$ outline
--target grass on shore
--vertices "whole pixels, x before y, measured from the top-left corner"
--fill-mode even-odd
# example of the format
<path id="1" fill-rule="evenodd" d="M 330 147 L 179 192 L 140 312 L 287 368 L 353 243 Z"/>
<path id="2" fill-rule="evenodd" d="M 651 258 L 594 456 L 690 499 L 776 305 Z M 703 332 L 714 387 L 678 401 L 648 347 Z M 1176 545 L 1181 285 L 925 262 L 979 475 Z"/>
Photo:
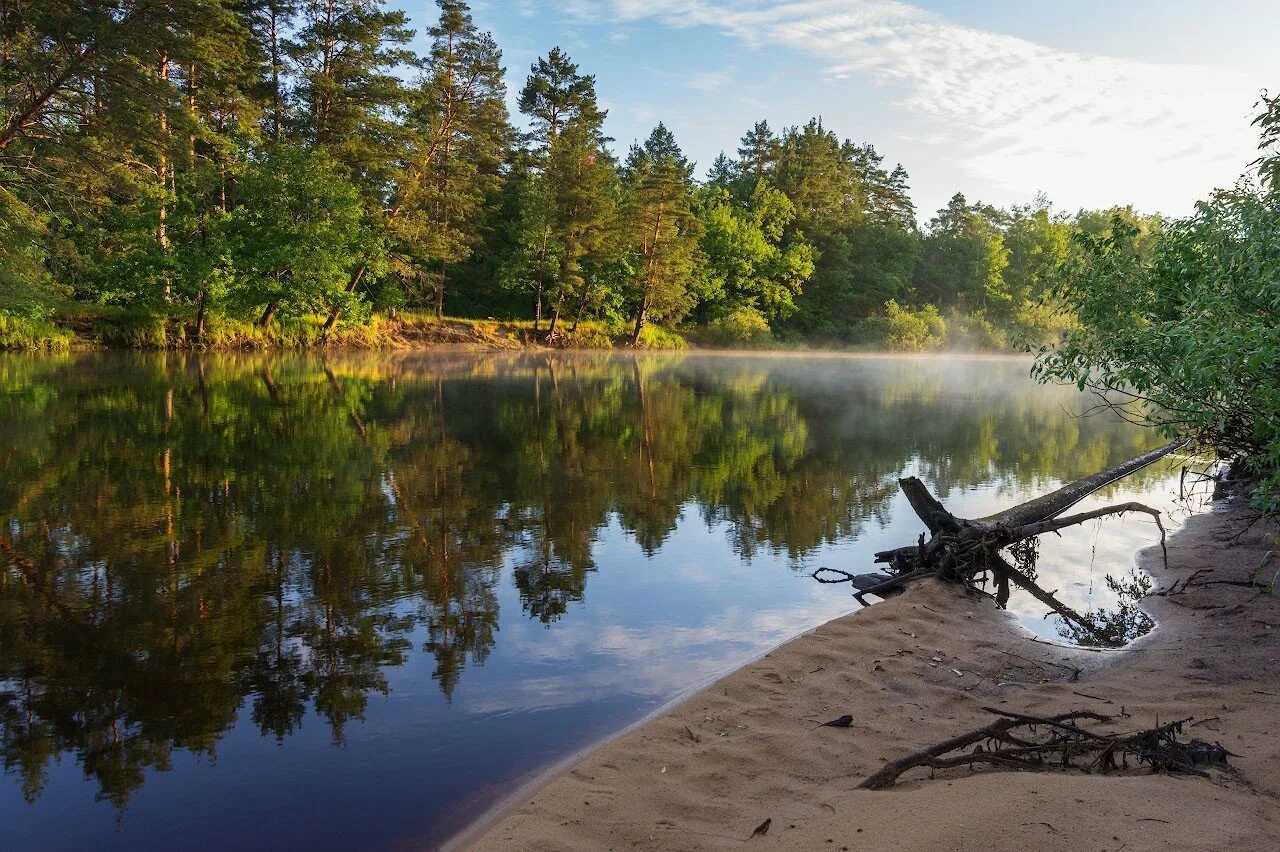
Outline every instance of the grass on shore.
<path id="1" fill-rule="evenodd" d="M 554 339 L 546 339 L 546 323 L 535 333 L 532 321 L 446 317 L 439 319 L 424 311 L 399 311 L 395 317 L 379 313 L 361 322 L 341 323 L 326 334 L 322 314 L 278 318 L 267 328 L 254 322 L 211 314 L 207 315 L 201 349 L 420 348 L 453 346 L 496 349 L 539 348 L 609 349 L 629 343 L 629 329 L 614 328 L 600 321 L 583 321 L 576 329 L 567 323 L 558 326 Z M 112 307 L 93 307 L 64 312 L 52 320 L 37 321 L 0 313 L 0 350 L 38 350 L 63 351 L 71 349 L 104 348 L 148 350 L 194 348 L 190 337 L 195 317 Z M 644 327 L 638 349 L 685 349 L 689 345 L 680 334 L 655 326 Z"/>

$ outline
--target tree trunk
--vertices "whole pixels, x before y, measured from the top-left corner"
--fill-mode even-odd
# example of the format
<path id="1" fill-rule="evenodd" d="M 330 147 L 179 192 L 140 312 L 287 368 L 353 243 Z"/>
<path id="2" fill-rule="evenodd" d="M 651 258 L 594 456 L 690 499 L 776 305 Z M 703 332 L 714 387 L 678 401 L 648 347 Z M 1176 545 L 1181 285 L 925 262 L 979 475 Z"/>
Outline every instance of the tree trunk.
<path id="1" fill-rule="evenodd" d="M 206 317 L 207 295 L 206 291 L 201 291 L 197 299 L 197 310 L 195 327 L 194 332 L 194 343 L 198 345 L 202 344 L 204 334 Z"/>
<path id="2" fill-rule="evenodd" d="M 553 309 L 551 320 L 548 330 L 548 339 L 554 336 L 554 335 L 561 311 L 561 302 L 558 300 Z"/>
<path id="3" fill-rule="evenodd" d="M 535 305 L 534 330 L 535 334 L 539 331 L 542 317 L 543 297 L 545 278 L 545 272 L 547 245 L 549 237 L 549 228 L 544 228 L 540 244 L 535 295 Z"/>
<path id="4" fill-rule="evenodd" d="M 438 322 L 443 319 L 443 308 L 447 270 L 447 263 L 442 261 L 439 284 L 436 289 L 435 310 L 435 317 Z"/>
<path id="5" fill-rule="evenodd" d="M 167 229 L 168 203 L 170 165 L 168 159 L 169 130 L 167 113 L 162 105 L 158 114 L 158 134 L 160 140 L 156 172 L 161 185 L 161 196 L 156 231 L 156 240 L 162 255 L 167 254 L 169 245 Z M 167 55 L 161 55 L 157 71 L 157 75 L 162 87 L 169 81 L 169 60 Z M 166 275 L 163 280 L 163 298 L 167 303 L 171 298 L 171 281 Z"/>
<path id="6" fill-rule="evenodd" d="M 273 318 L 277 309 L 277 302 L 273 301 L 267 304 L 259 321 L 259 325 L 264 329 L 269 328 Z"/>
<path id="7" fill-rule="evenodd" d="M 535 294 L 534 317 L 533 330 L 535 334 L 540 330 L 542 315 L 542 306 L 543 284 L 540 274 L 536 283 Z"/>
<path id="8" fill-rule="evenodd" d="M 349 278 L 346 290 L 347 293 L 354 293 L 362 281 L 367 271 L 367 265 L 362 263 L 356 267 Z M 333 329 L 341 315 L 342 309 L 338 306 L 334 306 L 331 310 L 322 327 L 322 334 L 326 335 Z"/>
<path id="9" fill-rule="evenodd" d="M 272 89 L 272 141 L 278 143 L 282 138 L 283 114 L 283 102 L 281 80 L 282 61 L 280 47 L 280 35 L 276 10 L 273 5 L 269 10 L 269 30 Z"/>
<path id="10" fill-rule="evenodd" d="M 643 301 L 636 315 L 631 341 L 632 347 L 637 347 L 640 339 L 641 333 L 645 323 L 647 308 L 647 303 Z"/>
<path id="11" fill-rule="evenodd" d="M 585 311 L 589 292 L 588 288 L 584 282 L 583 288 L 575 314 L 573 323 L 571 327 L 571 333 L 576 333 Z"/>

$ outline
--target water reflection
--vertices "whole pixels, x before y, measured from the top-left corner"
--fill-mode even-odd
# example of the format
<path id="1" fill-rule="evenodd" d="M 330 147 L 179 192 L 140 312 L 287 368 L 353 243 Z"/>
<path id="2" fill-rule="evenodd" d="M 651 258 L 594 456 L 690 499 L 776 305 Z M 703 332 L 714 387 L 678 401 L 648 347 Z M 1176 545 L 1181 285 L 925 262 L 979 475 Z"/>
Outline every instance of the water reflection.
<path id="1" fill-rule="evenodd" d="M 1138 602 L 1151 591 L 1152 581 L 1147 575 L 1135 572 L 1122 577 L 1107 575 L 1103 580 L 1116 601 L 1114 607 L 1103 607 L 1083 613 L 1084 622 L 1075 622 L 1059 617 L 1056 626 L 1059 636 L 1073 643 L 1088 647 L 1118 648 L 1149 632 L 1155 625 L 1153 619 L 1138 607 Z"/>
<path id="2" fill-rule="evenodd" d="M 512 660 L 556 660 L 557 674 L 484 683 L 467 712 L 502 712 L 561 704 L 539 698 L 575 690 L 604 703 L 628 694 L 593 656 L 621 650 L 631 661 L 626 678 L 656 680 L 646 699 L 668 696 L 725 663 L 681 651 L 713 643 L 743 651 L 806 627 L 808 583 L 801 572 L 766 613 L 760 572 L 820 558 L 866 561 L 880 531 L 891 540 L 914 523 L 897 502 L 897 476 L 912 471 L 944 500 L 1005 504 L 1149 449 L 1151 437 L 1121 424 L 1072 416 L 1081 407 L 1071 391 L 1031 387 L 1021 362 L 578 355 L 179 356 L 162 355 L 0 358 L 0 725 L 3 765 L 26 801 L 38 800 L 59 757 L 73 758 L 99 797 L 122 808 L 156 771 L 172 769 L 178 751 L 215 758 L 221 737 L 248 723 L 269 741 L 285 743 L 313 713 L 340 746 L 376 696 L 391 695 L 396 672 L 424 662 L 441 697 L 447 699 L 507 641 Z M 698 570 L 698 583 L 722 583 L 715 613 L 678 593 Z M 639 668 L 654 647 L 689 669 L 680 675 Z M 597 582 L 603 602 L 625 585 L 626 612 L 590 607 Z M 574 739 L 563 734 L 525 762 L 553 757 Z M 600 719 L 630 719 L 639 711 L 634 701 Z M 248 764 L 274 759 L 246 744 Z M 639 548 L 640 561 L 618 555 L 624 545 Z M 511 588 L 519 610 L 499 606 Z M 415 708 L 435 706 L 410 690 Z"/>

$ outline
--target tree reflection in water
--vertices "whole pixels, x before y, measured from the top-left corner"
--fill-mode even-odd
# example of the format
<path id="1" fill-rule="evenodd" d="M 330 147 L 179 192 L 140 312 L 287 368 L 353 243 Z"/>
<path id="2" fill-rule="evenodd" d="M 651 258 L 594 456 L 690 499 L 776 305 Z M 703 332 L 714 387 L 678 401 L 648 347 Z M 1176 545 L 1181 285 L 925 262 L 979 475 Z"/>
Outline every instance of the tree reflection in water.
<path id="1" fill-rule="evenodd" d="M 245 707 L 260 732 L 282 741 L 295 732 L 308 708 L 326 720 L 337 743 L 372 695 L 389 690 L 387 672 L 419 654 L 429 655 L 439 690 L 451 696 L 468 666 L 483 665 L 499 635 L 498 589 L 509 571 L 525 617 L 547 624 L 567 618 L 588 595 L 600 532 L 615 522 L 648 554 L 658 554 L 689 512 L 728 529 L 734 551 L 746 559 L 763 550 L 799 560 L 823 544 L 854 539 L 867 524 L 887 524 L 898 475 L 910 465 L 938 495 L 977 485 L 1011 492 L 1100 469 L 1147 448 L 1149 436 L 1105 421 L 1076 419 L 1069 391 L 1020 392 L 1025 365 L 989 362 L 947 367 L 925 362 L 598 355 L 277 356 L 157 355 L 0 358 L 0 508 L 0 752 L 29 800 L 40 796 L 51 760 L 73 754 L 104 799 L 123 806 L 150 770 L 168 769 L 175 749 L 208 756 Z M 1141 615 L 1127 604 L 1099 617 L 1126 633 Z"/>

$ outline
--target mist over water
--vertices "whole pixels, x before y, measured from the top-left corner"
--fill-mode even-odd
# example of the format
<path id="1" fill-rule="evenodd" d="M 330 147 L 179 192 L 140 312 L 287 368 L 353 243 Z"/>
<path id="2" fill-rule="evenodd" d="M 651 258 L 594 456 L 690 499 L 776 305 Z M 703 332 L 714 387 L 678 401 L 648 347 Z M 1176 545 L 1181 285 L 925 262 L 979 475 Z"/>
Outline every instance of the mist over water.
<path id="1" fill-rule="evenodd" d="M 1072 389 L 1036 386 L 1021 359 L 562 354 L 124 355 L 0 357 L 0 756 L 0 823 L 16 848 L 172 847 L 195 835 L 207 846 L 345 848 L 447 837 L 522 778 L 793 636 L 857 607 L 846 587 L 818 585 L 807 576 L 818 566 L 870 571 L 873 552 L 912 542 L 922 528 L 897 490 L 898 476 L 918 474 L 957 516 L 980 517 L 1151 449 L 1159 438 L 1111 418 L 1077 416 L 1089 403 Z M 1159 541 L 1150 521 L 1131 517 L 1080 527 L 1042 546 L 1039 579 L 1080 611 L 1115 609 L 1122 593 L 1104 578 L 1128 576 L 1137 549 Z M 1174 506 L 1176 471 L 1167 465 L 1147 469 L 1089 502 L 1138 498 L 1165 509 Z M 1010 609 L 1043 637 L 1061 639 L 1064 626 L 1016 591 Z"/>

